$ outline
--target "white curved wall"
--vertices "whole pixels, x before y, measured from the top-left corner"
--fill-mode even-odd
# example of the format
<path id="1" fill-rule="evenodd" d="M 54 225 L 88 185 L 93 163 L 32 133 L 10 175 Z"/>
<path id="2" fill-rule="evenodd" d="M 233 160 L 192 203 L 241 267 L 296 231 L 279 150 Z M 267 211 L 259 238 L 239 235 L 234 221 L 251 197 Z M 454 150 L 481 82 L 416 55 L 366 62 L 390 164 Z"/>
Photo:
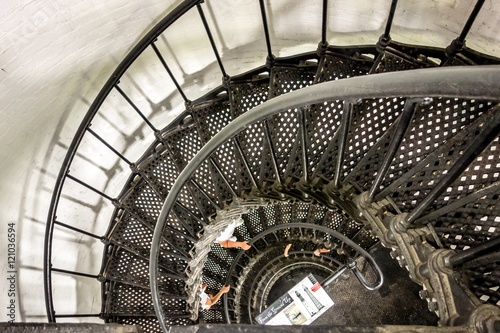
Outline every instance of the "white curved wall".
<path id="1" fill-rule="evenodd" d="M 1 254 L 6 252 L 6 224 L 10 222 L 16 223 L 17 235 L 17 321 L 46 321 L 42 280 L 43 242 L 47 210 L 55 180 L 67 148 L 86 110 L 108 77 L 131 47 L 165 14 L 174 6 L 173 1 L 72 1 L 49 0 L 45 1 L 4 1 L 0 13 L 0 180 L 0 234 Z M 10 320 L 6 315 L 8 285 L 5 280 L 7 275 L 6 255 L 0 255 L 0 298 L 1 302 L 0 321 Z M 73 312 L 77 302 L 72 295 L 74 291 L 67 290 L 62 299 L 68 302 L 59 312 Z M 75 253 L 72 243 L 80 241 L 72 233 L 67 233 L 67 248 L 57 255 L 69 257 Z M 79 269 L 87 272 L 100 262 L 101 253 L 97 253 L 99 257 L 79 262 Z M 100 310 L 100 299 L 91 299 L 90 309 Z"/>
<path id="2" fill-rule="evenodd" d="M 69 144 L 83 116 L 99 90 L 122 58 L 153 25 L 180 1 L 143 0 L 139 2 L 118 0 L 100 1 L 95 0 L 81 1 L 44 0 L 4 2 L 0 15 L 0 254 L 7 251 L 7 223 L 15 223 L 17 231 L 17 321 L 46 321 L 42 285 L 43 241 L 48 207 L 55 180 Z M 263 64 L 266 53 L 262 32 L 258 1 L 239 0 L 229 1 L 208 1 L 204 8 L 228 73 L 234 75 Z M 178 22 L 158 41 L 158 45 L 188 96 L 194 99 L 220 83 L 220 74 L 196 11 L 192 11 Z M 465 1 L 426 1 L 413 0 L 401 2 L 396 13 L 392 35 L 396 41 L 444 47 L 457 35 L 473 6 Z M 268 9 L 274 53 L 279 56 L 314 50 L 320 38 L 321 0 L 273 0 Z M 155 125 L 161 127 L 182 110 L 183 102 L 152 52 L 147 51 L 120 84 Z M 383 30 L 391 0 L 331 1 L 328 40 L 333 45 L 374 44 Z M 151 132 L 127 110 L 129 106 L 115 93 L 105 105 L 107 115 L 96 120 L 93 127 L 97 132 L 111 136 L 111 142 L 131 160 L 135 161 L 153 137 Z M 70 172 L 90 183 L 97 182 L 100 189 L 113 196 L 117 195 L 128 174 L 127 166 L 91 138 L 86 138 Z M 101 263 L 102 243 L 59 229 L 55 236 L 57 242 L 53 258 L 54 266 L 97 274 Z M 110 205 L 88 191 L 69 183 L 64 190 L 89 199 L 90 205 L 62 198 L 59 220 L 102 235 L 109 220 Z M 100 284 L 84 279 L 58 275 L 55 279 L 56 310 L 60 313 L 97 313 L 100 309 Z M 490 0 L 485 5 L 467 40 L 467 45 L 479 51 L 499 56 L 500 52 L 500 3 Z M 8 304 L 7 255 L 0 255 L 0 308 L 5 309 Z M 0 321 L 10 320 L 3 309 L 0 313 Z M 112 174 L 102 171 L 115 166 L 120 167 Z"/>

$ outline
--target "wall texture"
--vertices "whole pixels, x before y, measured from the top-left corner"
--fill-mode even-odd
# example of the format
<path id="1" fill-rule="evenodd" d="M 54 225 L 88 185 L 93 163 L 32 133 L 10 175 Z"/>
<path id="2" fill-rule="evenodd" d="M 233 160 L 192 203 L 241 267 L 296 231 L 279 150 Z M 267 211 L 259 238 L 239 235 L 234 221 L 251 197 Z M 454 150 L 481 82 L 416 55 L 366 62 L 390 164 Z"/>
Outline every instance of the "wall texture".
<path id="1" fill-rule="evenodd" d="M 66 150 L 83 115 L 105 81 L 125 54 L 154 23 L 172 8 L 173 1 L 90 1 L 86 2 L 72 1 L 48 0 L 44 1 L 9 1 L 3 3 L 0 18 L 0 170 L 0 216 L 1 252 L 6 253 L 7 223 L 15 223 L 17 238 L 17 314 L 16 321 L 46 321 L 42 282 L 43 240 L 47 210 L 55 180 Z M 0 277 L 1 308 L 5 309 L 9 285 L 5 280 L 7 268 L 6 256 L 2 255 L 0 259 Z M 0 312 L 0 321 L 8 320 L 5 310 Z M 99 298 L 89 300 L 100 306 Z"/>

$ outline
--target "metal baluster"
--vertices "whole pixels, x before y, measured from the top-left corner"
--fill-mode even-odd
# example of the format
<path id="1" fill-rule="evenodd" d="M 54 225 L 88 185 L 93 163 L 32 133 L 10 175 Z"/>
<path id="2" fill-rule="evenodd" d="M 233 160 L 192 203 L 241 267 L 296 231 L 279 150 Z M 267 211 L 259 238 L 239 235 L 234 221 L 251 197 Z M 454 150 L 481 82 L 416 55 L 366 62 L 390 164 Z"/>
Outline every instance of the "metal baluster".
<path id="1" fill-rule="evenodd" d="M 210 157 L 210 161 L 213 166 L 217 172 L 218 172 L 222 179 L 229 189 L 233 197 L 238 197 L 238 196 L 232 186 L 223 173 L 220 167 L 213 158 L 214 157 Z"/>
<path id="2" fill-rule="evenodd" d="M 206 192 L 194 179 L 191 179 L 189 182 L 198 190 L 199 190 L 202 195 L 207 199 L 212 206 L 218 210 L 220 210 L 222 209 Z"/>
<path id="3" fill-rule="evenodd" d="M 102 192 L 89 185 L 82 181 L 76 178 L 69 174 L 68 173 L 67 178 L 68 178 L 87 188 L 105 198 L 112 202 L 116 201 L 114 199 Z"/>
<path id="4" fill-rule="evenodd" d="M 188 261 L 190 260 L 189 254 L 181 249 L 178 248 L 163 235 L 162 233 L 161 240 L 169 245 L 173 248 L 174 248 L 182 254 L 182 255 L 177 254 L 172 252 L 164 251 L 166 252 L 170 255 L 183 260 Z M 125 206 L 121 207 L 121 208 L 129 214 L 135 219 L 147 228 L 153 231 L 154 233 L 154 226 L 149 223 L 143 219 L 143 218 L 132 211 L 132 210 Z M 175 233 L 180 232 L 170 227 L 170 226 L 167 225 L 164 227 L 169 229 L 167 230 L 171 230 Z"/>
<path id="5" fill-rule="evenodd" d="M 187 214 L 194 218 L 196 221 L 200 223 L 203 227 L 207 225 L 206 224 L 205 221 L 204 221 L 195 214 L 192 212 L 186 207 L 181 203 L 179 202 L 177 202 L 176 205 L 178 207 L 182 210 Z"/>
<path id="6" fill-rule="evenodd" d="M 446 61 L 441 64 L 442 67 L 448 65 L 452 57 L 462 51 L 465 45 L 465 39 L 477 16 L 483 5 L 486 0 L 478 0 L 466 23 L 459 36 L 454 40 L 450 44 L 446 49 L 445 53 L 447 57 Z"/>
<path id="7" fill-rule="evenodd" d="M 226 73 L 224 68 L 219 54 L 217 49 L 211 32 L 205 17 L 204 13 L 200 4 L 197 4 L 197 8 L 202 21 L 206 32 L 207 32 L 208 37 L 213 50 L 219 66 L 221 71 L 224 78 L 228 78 L 228 76 Z"/>
<path id="8" fill-rule="evenodd" d="M 449 263 L 450 267 L 455 267 L 460 266 L 483 255 L 495 252 L 499 252 L 500 248 L 500 236 L 496 236 L 485 242 L 473 248 L 468 249 L 452 255 L 449 259 Z"/>
<path id="9" fill-rule="evenodd" d="M 265 137 L 268 143 L 269 148 L 269 152 L 271 157 L 272 164 L 278 183 L 282 183 L 280 174 L 279 169 L 275 155 L 274 148 L 271 140 L 271 136 L 269 126 L 267 120 L 265 120 L 264 123 L 264 129 Z"/>
<path id="10" fill-rule="evenodd" d="M 49 268 L 52 270 L 50 271 L 57 272 L 72 275 L 80 276 L 89 278 L 93 278 L 97 279 L 100 277 L 97 275 L 90 274 L 79 272 L 73 271 L 61 269 L 55 268 Z"/>
<path id="11" fill-rule="evenodd" d="M 122 244 L 121 242 L 113 242 L 113 244 L 127 251 L 144 260 L 148 261 L 149 259 L 148 257 L 136 250 L 127 246 L 126 244 Z M 157 266 L 167 272 L 166 274 L 170 274 L 168 275 L 173 278 L 182 280 L 186 280 L 188 279 L 184 276 L 179 276 L 177 272 L 167 267 L 160 263 Z"/>
<path id="12" fill-rule="evenodd" d="M 464 197 L 454 201 L 450 203 L 445 206 L 433 211 L 430 213 L 416 220 L 415 223 L 418 225 L 422 225 L 441 216 L 457 210 L 457 209 L 466 205 L 470 203 L 475 202 L 481 198 L 489 194 L 496 193 L 500 188 L 500 181 L 497 181 L 475 192 Z"/>
<path id="13" fill-rule="evenodd" d="M 323 0 L 322 19 L 322 31 L 321 44 L 323 45 L 327 45 L 327 35 L 326 37 L 327 31 L 327 16 L 328 4 L 328 0 Z"/>
<path id="14" fill-rule="evenodd" d="M 319 173 L 320 167 L 324 165 L 328 159 L 330 155 L 330 153 L 333 153 L 338 139 L 340 128 L 338 128 L 335 132 L 332 138 L 328 144 L 315 168 L 312 174 L 311 179 L 312 179 L 316 178 L 318 173 Z"/>
<path id="15" fill-rule="evenodd" d="M 93 317 L 99 317 L 102 315 L 100 314 L 55 314 L 54 317 L 59 318 L 76 318 Z"/>
<path id="16" fill-rule="evenodd" d="M 153 190 L 158 197 L 163 199 L 164 201 L 165 197 L 160 191 L 154 183 L 145 175 L 143 171 L 138 169 L 135 165 L 131 166 L 132 171 L 138 173 L 146 182 Z M 174 214 L 188 233 L 192 236 L 191 237 L 187 236 L 185 236 L 194 242 L 197 240 L 196 236 L 191 230 L 190 226 L 187 225 L 183 219 L 181 219 L 175 211 L 171 212 Z M 178 203 L 176 203 L 177 207 Z"/>
<path id="17" fill-rule="evenodd" d="M 462 129 L 454 136 L 445 142 L 436 149 L 421 160 L 409 170 L 391 182 L 392 183 L 375 196 L 374 201 L 378 201 L 389 195 L 396 190 L 403 184 L 408 181 L 411 177 L 420 172 L 430 163 L 440 158 L 441 154 L 445 154 L 459 146 L 462 142 L 466 142 L 468 137 L 472 137 L 473 135 L 478 129 L 482 122 L 486 122 L 490 120 L 494 113 L 491 112 L 495 109 L 490 109 L 477 120 L 468 126 Z M 388 132 L 392 132 L 390 129 Z"/>
<path id="18" fill-rule="evenodd" d="M 88 131 L 92 134 L 107 147 L 123 160 L 131 167 L 132 171 L 137 173 L 143 177 L 146 182 L 160 198 L 164 198 L 163 194 L 160 191 L 150 179 L 140 170 L 132 163 L 117 151 L 92 130 L 89 127 Z M 190 230 L 190 228 L 185 224 L 184 220 L 180 218 L 174 213 L 180 222 L 189 234 L 193 237 L 185 236 L 194 242 L 196 241 L 195 236 Z"/>
<path id="19" fill-rule="evenodd" d="M 165 148 L 167 152 L 169 157 L 173 163 L 176 168 L 176 172 L 180 173 L 182 169 L 182 166 L 179 166 L 176 162 L 175 158 L 173 157 L 175 156 L 171 148 L 168 143 L 164 140 L 162 140 L 163 145 Z M 204 211 L 202 206 L 200 205 L 198 201 L 194 200 L 194 201 L 198 208 L 202 215 Z M 193 191 L 190 186 L 187 186 L 187 190 L 193 199 L 195 197 Z M 208 197 L 209 202 L 213 204 L 216 208 L 217 210 L 218 206 L 209 198 Z M 205 192 L 200 188 L 200 190 L 204 196 L 207 196 Z"/>
<path id="20" fill-rule="evenodd" d="M 340 187 L 340 176 L 342 169 L 344 158 L 345 149 L 347 142 L 348 132 L 351 120 L 351 116 L 353 109 L 353 103 L 346 101 L 344 101 L 343 106 L 343 114 L 341 122 L 338 140 L 338 147 L 336 168 L 334 176 L 333 185 L 336 189 Z"/>
<path id="21" fill-rule="evenodd" d="M 104 237 L 102 236 L 98 236 L 94 234 L 83 230 L 66 224 L 58 221 L 54 221 L 54 224 L 64 227 L 64 228 L 72 230 L 77 232 L 99 240 L 104 240 Z"/>
<path id="22" fill-rule="evenodd" d="M 114 148 L 101 137 L 90 128 L 87 128 L 87 131 L 93 135 L 95 137 L 108 148 L 114 153 L 121 159 L 125 162 L 130 166 L 133 164 Z"/>
<path id="23" fill-rule="evenodd" d="M 305 112 L 303 109 L 299 109 L 298 112 L 299 123 L 300 129 L 300 136 L 301 144 L 302 156 L 301 156 L 303 168 L 304 180 L 307 183 L 309 179 L 308 174 L 308 159 L 307 150 L 306 125 Z"/>
<path id="24" fill-rule="evenodd" d="M 394 133 L 392 137 L 389 145 L 388 150 L 382 163 L 378 171 L 375 179 L 368 193 L 368 198 L 371 203 L 374 197 L 380 190 L 380 186 L 385 177 L 386 174 L 389 169 L 395 155 L 398 150 L 410 123 L 415 111 L 418 102 L 414 99 L 408 99 L 405 104 L 404 109 L 400 117 Z"/>
<path id="25" fill-rule="evenodd" d="M 154 42 L 150 44 L 155 53 L 166 70 L 171 79 L 182 97 L 185 103 L 189 103 L 189 101 L 180 86 L 178 82 L 175 78 L 173 74 L 167 65 L 163 57 L 154 43 Z"/>
<path id="26" fill-rule="evenodd" d="M 267 20 L 266 15 L 264 0 L 259 0 L 260 7 L 264 30 L 268 54 L 267 59 L 268 63 L 271 64 L 274 60 L 274 56 L 272 52 L 270 38 Z"/>
<path id="27" fill-rule="evenodd" d="M 129 104 L 138 114 L 143 120 L 153 131 L 153 132 L 157 133 L 158 131 L 152 124 L 144 115 L 139 109 L 123 91 L 118 85 L 117 83 L 114 87 L 122 96 Z"/>
<path id="28" fill-rule="evenodd" d="M 238 151 L 241 157 L 248 174 L 249 174 L 252 185 L 256 188 L 258 187 L 257 184 L 256 180 L 252 172 L 248 162 L 244 154 L 243 150 L 239 141 L 235 136 L 233 139 L 234 144 Z"/>
<path id="29" fill-rule="evenodd" d="M 385 51 L 387 47 L 391 41 L 390 32 L 398 0 L 393 0 L 391 4 L 391 8 L 390 9 L 389 14 L 383 35 L 379 39 L 376 45 L 376 47 L 379 53 L 373 64 L 371 70 L 370 68 L 369 74 L 373 74 L 383 58 Z"/>
<path id="30" fill-rule="evenodd" d="M 322 15 L 322 19 L 321 40 L 318 46 L 317 53 L 320 57 L 318 64 L 317 70 L 312 84 L 315 84 L 319 82 L 321 76 L 321 72 L 323 71 L 325 61 L 325 57 L 328 44 L 326 34 L 327 36 L 327 26 L 328 0 L 323 0 Z"/>
<path id="31" fill-rule="evenodd" d="M 379 139 L 375 142 L 364 156 L 359 160 L 354 167 L 349 173 L 343 180 L 342 183 L 345 184 L 358 174 L 358 173 L 378 151 L 379 148 L 385 145 L 386 141 L 390 140 L 390 135 L 394 130 L 397 125 L 397 120 L 388 127 Z"/>

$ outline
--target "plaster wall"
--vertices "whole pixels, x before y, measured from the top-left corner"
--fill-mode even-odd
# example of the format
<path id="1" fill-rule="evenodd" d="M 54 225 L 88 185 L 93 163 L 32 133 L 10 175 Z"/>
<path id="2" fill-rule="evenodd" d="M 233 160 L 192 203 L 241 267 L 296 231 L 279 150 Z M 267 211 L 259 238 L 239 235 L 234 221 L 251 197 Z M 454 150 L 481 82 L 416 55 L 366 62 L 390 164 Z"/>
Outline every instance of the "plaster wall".
<path id="1" fill-rule="evenodd" d="M 0 321 L 8 320 L 6 309 L 10 284 L 7 280 L 9 268 L 7 260 L 8 224 L 15 223 L 16 245 L 16 321 L 46 321 L 42 270 L 45 224 L 49 204 L 56 178 L 70 142 L 88 107 L 119 62 L 147 31 L 180 1 L 145 0 L 138 2 L 118 0 L 103 1 L 46 0 L 42 1 L 4 1 L 0 14 L 0 244 Z M 209 1 L 203 6 L 228 74 L 235 75 L 263 64 L 266 54 L 257 0 Z M 196 11 L 191 11 L 163 35 L 157 43 L 188 97 L 195 99 L 221 83 L 221 75 Z M 424 1 L 412 0 L 399 3 L 391 35 L 394 40 L 407 43 L 446 47 L 458 34 L 474 5 L 466 1 Z M 183 110 L 183 102 L 152 51 L 148 50 L 138 60 L 119 84 L 157 128 L 162 128 Z M 274 53 L 279 57 L 314 50 L 320 38 L 321 1 L 274 0 L 267 6 Z M 374 44 L 382 33 L 390 4 L 390 0 L 330 1 L 328 41 L 334 45 Z M 115 90 L 92 125 L 93 130 L 104 136 L 133 163 L 153 140 L 153 134 Z M 128 166 L 90 136 L 85 136 L 70 173 L 114 197 L 118 194 L 129 173 Z M 112 211 L 111 204 L 94 193 L 67 181 L 57 220 L 99 235 L 105 233 Z M 103 245 L 97 240 L 58 228 L 54 237 L 53 263 L 55 267 L 97 274 L 100 269 Z M 94 280 L 54 274 L 54 298 L 57 313 L 98 313 L 100 309 L 100 285 Z M 490 0 L 484 6 L 467 39 L 468 46 L 481 52 L 498 56 L 500 52 L 500 3 Z"/>

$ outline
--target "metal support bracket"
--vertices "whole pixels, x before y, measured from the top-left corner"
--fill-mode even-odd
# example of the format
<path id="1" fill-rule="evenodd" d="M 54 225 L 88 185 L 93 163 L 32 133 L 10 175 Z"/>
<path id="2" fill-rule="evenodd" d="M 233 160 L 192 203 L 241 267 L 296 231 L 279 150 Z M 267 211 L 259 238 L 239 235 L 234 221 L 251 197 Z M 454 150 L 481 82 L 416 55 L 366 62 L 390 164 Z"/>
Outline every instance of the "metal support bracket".
<path id="1" fill-rule="evenodd" d="M 406 228 L 404 224 L 407 213 L 395 215 L 389 212 L 387 203 L 382 202 L 373 202 L 369 200 L 368 192 L 364 192 L 354 199 L 357 207 L 365 219 L 367 225 L 386 247 L 392 248 L 391 257 L 397 260 L 400 266 L 407 269 L 412 280 L 424 287 L 419 296 L 428 302 L 429 310 L 436 313 L 440 317 L 439 325 L 456 326 L 469 324 L 480 302 L 467 288 L 463 288 L 457 274 L 450 268 L 449 259 L 454 252 L 452 250 L 436 249 L 426 241 L 432 238 L 432 230 L 427 226 L 410 229 Z"/>

